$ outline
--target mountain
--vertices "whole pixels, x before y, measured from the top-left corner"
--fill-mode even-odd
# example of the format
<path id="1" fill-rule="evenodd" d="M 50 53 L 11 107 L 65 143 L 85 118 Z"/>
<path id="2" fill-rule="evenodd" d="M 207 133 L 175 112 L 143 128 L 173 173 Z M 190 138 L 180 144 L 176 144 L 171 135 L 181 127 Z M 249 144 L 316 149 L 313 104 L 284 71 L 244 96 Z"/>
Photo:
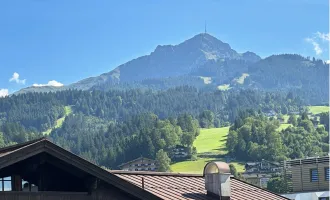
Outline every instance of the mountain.
<path id="1" fill-rule="evenodd" d="M 189 75 L 195 70 L 201 67 L 215 62 L 227 60 L 245 60 L 248 62 L 256 62 L 262 58 L 251 52 L 248 52 L 240 54 L 231 48 L 229 44 L 225 43 L 210 35 L 203 33 L 204 34 L 199 34 L 177 45 L 160 45 L 149 55 L 143 56 L 132 60 L 115 68 L 115 69 L 107 73 L 101 74 L 100 76 L 87 78 L 72 84 L 66 86 L 62 88 L 47 88 L 52 90 L 73 89 L 80 89 L 85 90 L 100 86 L 104 84 L 113 86 L 114 85 L 143 81 L 148 79 L 150 80 L 184 76 Z M 33 91 L 47 91 L 47 89 L 38 87 L 30 87 L 18 92 L 19 93 Z"/>
<path id="2" fill-rule="evenodd" d="M 210 90 L 214 90 L 218 89 L 223 90 L 243 88 L 254 88 L 265 90 L 290 90 L 303 89 L 314 93 L 314 100 L 318 100 L 326 101 L 328 97 L 328 66 L 322 60 L 318 60 L 306 58 L 299 55 L 291 54 L 272 55 L 266 58 L 262 59 L 255 53 L 248 51 L 244 53 L 239 53 L 233 49 L 229 45 L 206 33 L 201 33 L 177 45 L 160 45 L 149 55 L 142 56 L 132 60 L 117 67 L 111 71 L 95 77 L 91 77 L 63 87 L 34 87 L 26 88 L 16 93 L 57 91 L 67 89 L 90 90 L 103 90 L 116 89 L 139 88 L 166 89 L 178 86 L 187 85 L 202 89 Z"/>

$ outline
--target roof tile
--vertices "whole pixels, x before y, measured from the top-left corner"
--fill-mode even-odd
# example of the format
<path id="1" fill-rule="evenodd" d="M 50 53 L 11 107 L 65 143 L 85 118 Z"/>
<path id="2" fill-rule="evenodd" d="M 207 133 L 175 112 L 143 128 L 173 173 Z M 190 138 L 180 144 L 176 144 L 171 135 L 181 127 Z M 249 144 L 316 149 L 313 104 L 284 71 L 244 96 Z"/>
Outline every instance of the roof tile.
<path id="1" fill-rule="evenodd" d="M 214 200 L 215 198 L 206 195 L 205 184 L 204 176 L 198 175 L 168 173 L 144 172 L 113 171 L 109 171 L 112 173 L 123 179 L 136 185 L 142 188 L 142 178 L 144 182 L 144 189 L 163 199 L 174 200 Z M 235 178 L 231 178 L 231 200 L 263 200 L 267 199 L 276 200 L 283 200 L 288 198 L 286 198 L 268 191 L 257 187 L 242 181 Z"/>

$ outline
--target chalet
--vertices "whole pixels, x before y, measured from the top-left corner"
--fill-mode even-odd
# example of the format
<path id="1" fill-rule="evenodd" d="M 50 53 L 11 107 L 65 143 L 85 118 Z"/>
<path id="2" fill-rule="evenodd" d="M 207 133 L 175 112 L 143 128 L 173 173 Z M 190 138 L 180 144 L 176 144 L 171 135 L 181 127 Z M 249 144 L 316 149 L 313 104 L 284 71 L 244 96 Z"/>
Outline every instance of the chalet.
<path id="1" fill-rule="evenodd" d="M 291 193 L 283 195 L 293 200 L 308 200 L 312 199 L 319 200 L 329 200 L 329 154 L 328 156 L 299 159 L 284 161 L 283 166 L 285 174 L 288 180 L 291 187 Z"/>
<path id="2" fill-rule="evenodd" d="M 134 171 L 110 171 L 97 166 L 92 163 L 65 150 L 54 144 L 45 138 L 40 139 L 0 149 L 0 180 L 1 184 L 0 199 L 11 200 L 22 200 L 26 199 L 33 200 L 131 200 L 157 200 L 164 199 L 187 200 L 215 200 L 219 199 L 226 200 L 257 199 L 255 200 L 272 199 L 282 200 L 286 198 L 277 194 L 267 191 L 232 177 L 229 172 L 229 167 L 226 163 L 218 162 L 210 162 L 205 166 L 203 175 L 181 174 L 169 173 Z"/>
<path id="3" fill-rule="evenodd" d="M 157 169 L 157 165 L 155 160 L 150 159 L 142 157 L 140 157 L 138 158 L 133 160 L 119 165 L 120 169 L 126 171 L 156 171 Z"/>

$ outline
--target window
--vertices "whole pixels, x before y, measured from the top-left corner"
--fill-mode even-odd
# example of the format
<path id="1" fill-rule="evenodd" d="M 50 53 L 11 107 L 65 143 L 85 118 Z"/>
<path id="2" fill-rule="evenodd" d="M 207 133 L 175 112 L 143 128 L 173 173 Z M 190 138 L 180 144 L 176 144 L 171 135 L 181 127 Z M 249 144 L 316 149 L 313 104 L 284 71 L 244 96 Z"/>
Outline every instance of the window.
<path id="1" fill-rule="evenodd" d="M 319 197 L 319 200 L 329 200 L 329 197 Z"/>
<path id="2" fill-rule="evenodd" d="M 6 177 L 4 178 L 0 178 L 0 191 L 10 191 L 12 190 L 11 185 L 11 177 Z"/>
<path id="3" fill-rule="evenodd" d="M 135 171 L 139 171 L 140 170 L 136 168 Z"/>
<path id="4" fill-rule="evenodd" d="M 310 169 L 310 176 L 311 182 L 317 182 L 318 180 L 318 172 L 316 168 L 314 169 Z"/>
<path id="5" fill-rule="evenodd" d="M 328 181 L 329 181 L 329 167 L 325 167 L 325 180 Z"/>

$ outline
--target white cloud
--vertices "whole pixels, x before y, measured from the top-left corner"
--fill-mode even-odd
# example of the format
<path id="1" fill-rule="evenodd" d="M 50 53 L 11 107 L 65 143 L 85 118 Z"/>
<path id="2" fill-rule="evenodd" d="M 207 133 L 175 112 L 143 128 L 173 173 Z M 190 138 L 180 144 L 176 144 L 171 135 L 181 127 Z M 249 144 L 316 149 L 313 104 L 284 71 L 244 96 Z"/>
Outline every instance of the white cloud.
<path id="1" fill-rule="evenodd" d="M 316 39 L 310 38 L 306 38 L 305 40 L 309 43 L 313 45 L 315 53 L 317 54 L 315 55 L 319 55 L 323 53 L 323 52 L 322 48 L 321 48 L 319 43 L 314 40 Z"/>
<path id="2" fill-rule="evenodd" d="M 328 60 L 327 59 L 326 64 L 330 64 L 330 60 Z"/>
<path id="3" fill-rule="evenodd" d="M 319 38 L 324 41 L 329 41 L 329 37 L 330 39 L 329 35 L 330 37 L 329 33 L 325 33 L 317 32 L 316 34 L 318 38 Z"/>
<path id="4" fill-rule="evenodd" d="M 0 98 L 3 97 L 5 97 L 9 95 L 9 93 L 8 89 L 0 89 Z"/>
<path id="5" fill-rule="evenodd" d="M 50 81 L 46 84 L 33 84 L 34 87 L 40 87 L 47 86 L 62 87 L 63 85 L 63 84 L 54 80 L 53 80 L 51 81 Z"/>
<path id="6" fill-rule="evenodd" d="M 19 77 L 20 75 L 16 72 L 11 76 L 13 77 L 9 79 L 9 82 L 11 82 L 15 81 L 16 83 L 25 85 L 26 79 L 20 80 Z"/>

